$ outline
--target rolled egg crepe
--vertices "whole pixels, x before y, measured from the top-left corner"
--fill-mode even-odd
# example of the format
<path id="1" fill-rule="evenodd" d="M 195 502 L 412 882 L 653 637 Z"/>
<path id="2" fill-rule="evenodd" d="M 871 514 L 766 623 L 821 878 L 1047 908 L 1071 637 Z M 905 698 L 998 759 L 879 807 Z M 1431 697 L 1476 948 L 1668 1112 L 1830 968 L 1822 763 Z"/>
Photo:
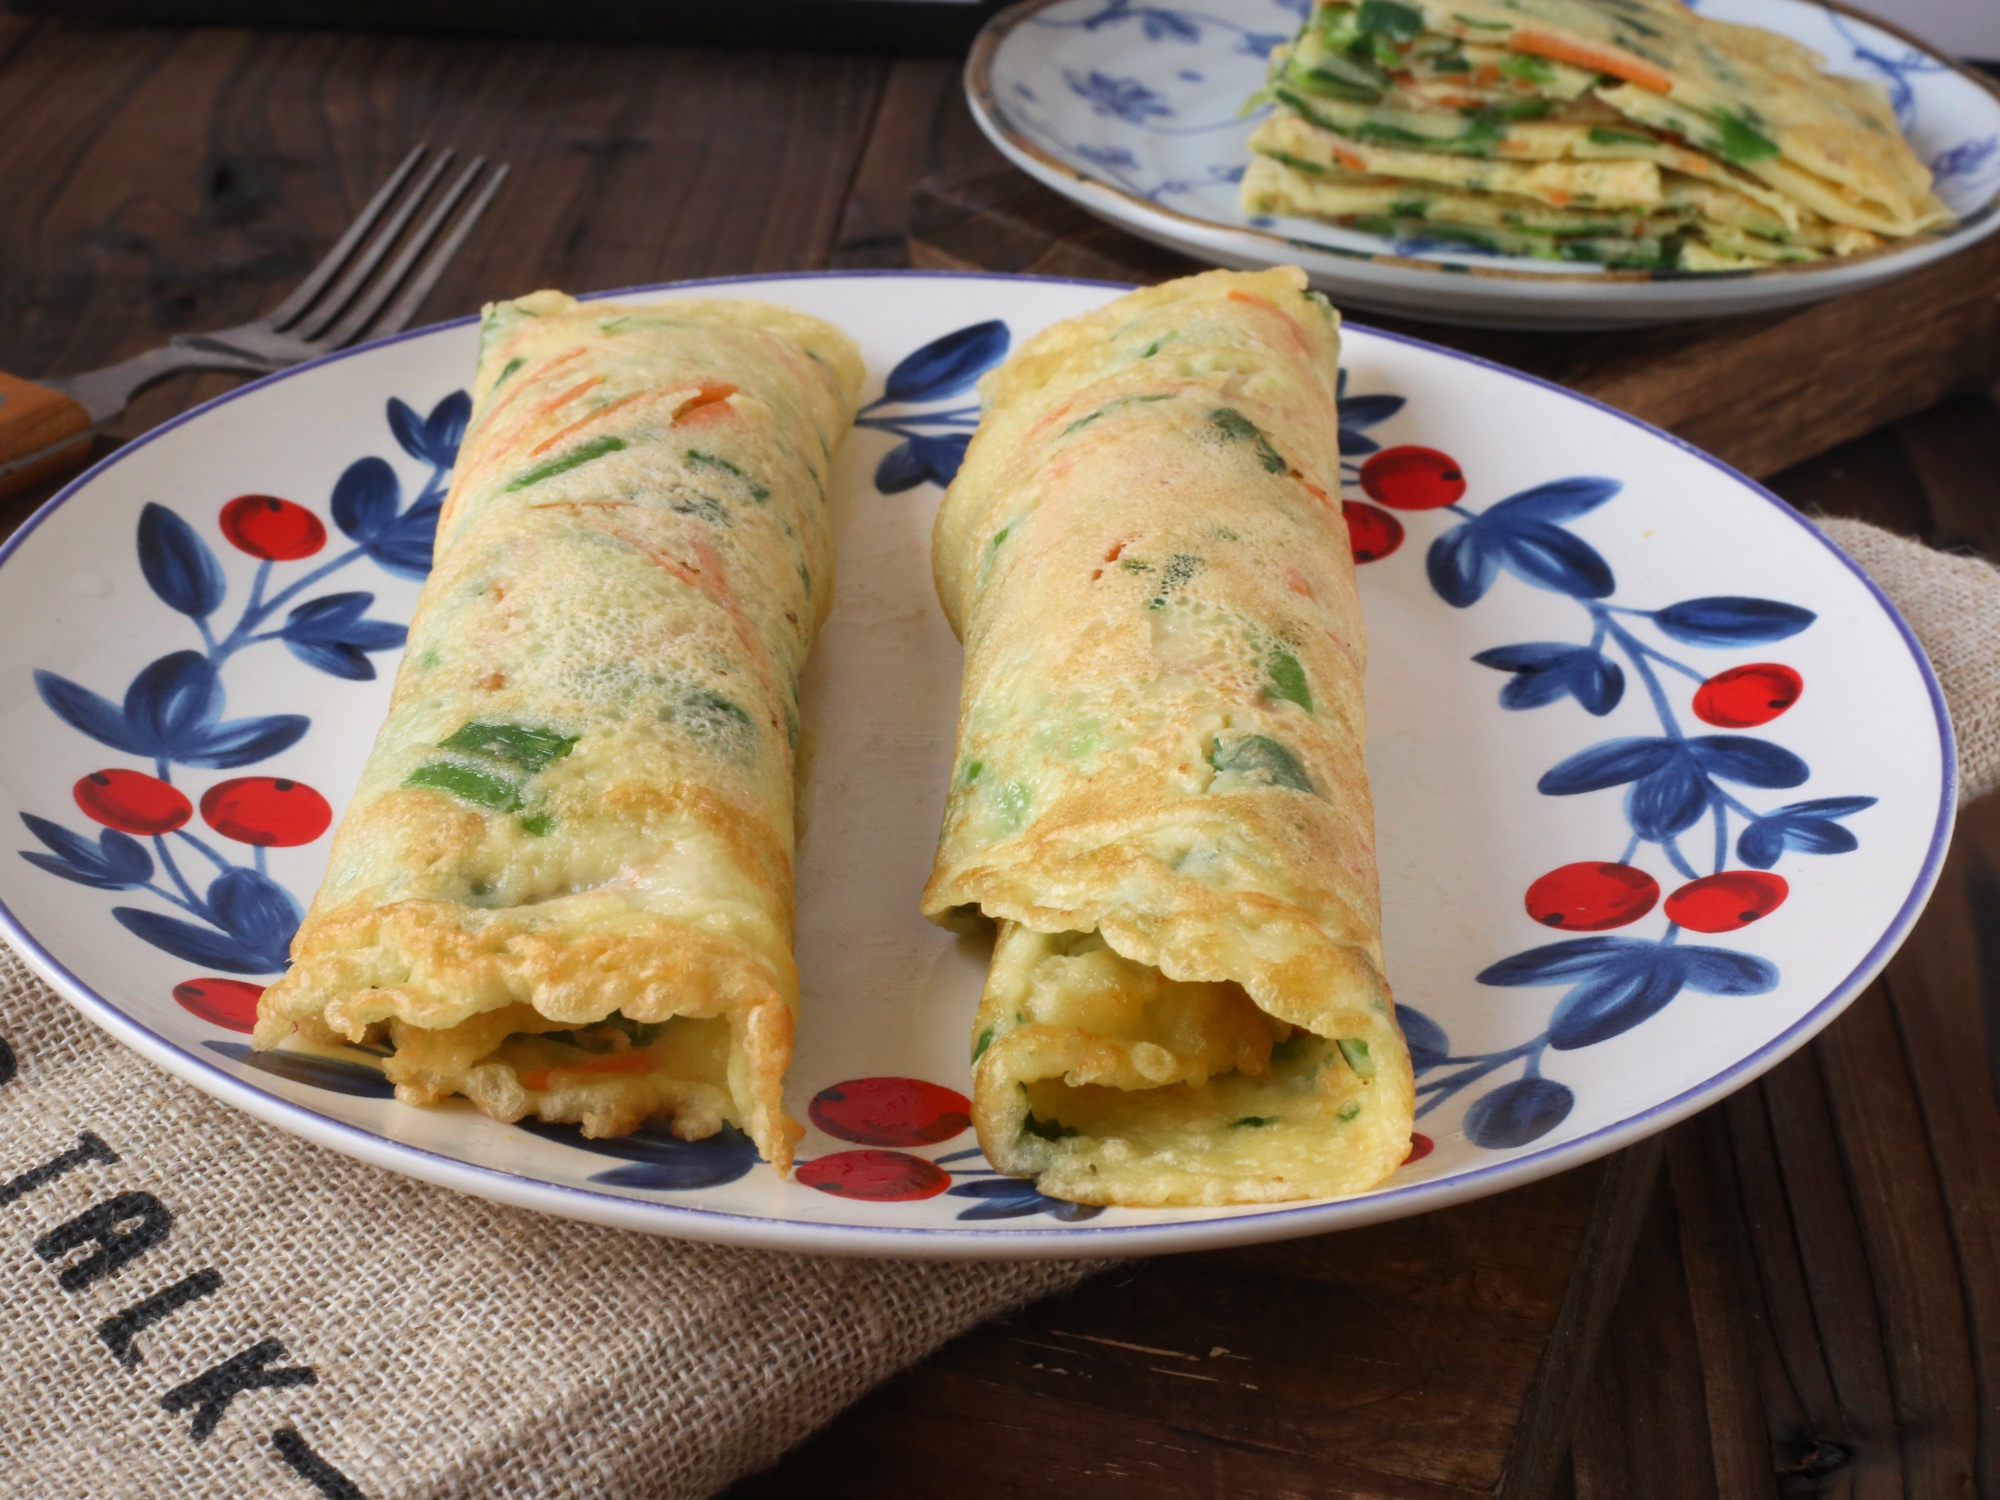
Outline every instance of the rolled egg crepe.
<path id="1" fill-rule="evenodd" d="M 1336 404 L 1339 319 L 1296 268 L 1250 274 L 1214 271 L 1133 294 L 1040 333 L 982 385 L 982 422 L 937 518 L 933 559 L 940 600 L 967 649 L 955 764 L 926 914 L 945 925 L 997 923 L 996 945 L 973 1036 L 975 1126 L 990 1162 L 1075 1202 L 1132 1205 L 1249 1203 L 1353 1193 L 1381 1182 L 1408 1154 L 1413 1114 L 1413 1074 L 1383 972 L 1371 802 L 1364 763 L 1364 635 L 1340 494 Z"/>
<path id="2" fill-rule="evenodd" d="M 376 1045 L 401 1100 L 426 1105 L 460 1093 L 495 1118 L 580 1122 L 587 1135 L 621 1134 L 661 1115 L 687 1140 L 738 1127 L 783 1171 L 800 1132 L 780 1100 L 798 998 L 791 929 L 798 674 L 830 599 L 833 563 L 826 500 L 830 459 L 853 417 L 863 366 L 853 342 L 827 323 L 774 305 L 719 299 L 621 307 L 542 292 L 486 309 L 471 421 L 438 527 L 433 569 L 419 599 L 390 710 L 335 839 L 327 877 L 293 943 L 291 969 L 262 998 L 254 1042 Z"/>

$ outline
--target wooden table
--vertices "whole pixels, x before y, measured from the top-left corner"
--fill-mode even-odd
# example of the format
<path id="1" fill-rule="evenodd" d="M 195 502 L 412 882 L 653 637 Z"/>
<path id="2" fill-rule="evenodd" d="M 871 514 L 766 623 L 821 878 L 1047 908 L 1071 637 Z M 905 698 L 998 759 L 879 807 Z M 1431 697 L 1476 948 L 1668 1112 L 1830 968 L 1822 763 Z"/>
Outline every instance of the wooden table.
<path id="1" fill-rule="evenodd" d="M 1664 1153 L 1641 1151 L 1480 1204 L 1345 1236 L 1137 1263 L 962 1340 L 880 1390 L 770 1472 L 739 1483 L 733 1500 L 785 1497 L 1373 1497 L 1436 1500 L 1531 1492 L 1536 1473 L 1579 1500 L 2000 1494 L 2000 807 L 1970 809 L 1935 903 L 1886 976 L 1802 1055 L 1665 1138 Z M 0 17 L 0 366 L 28 375 L 88 369 L 189 331 L 234 324 L 274 304 L 416 140 L 510 160 L 517 174 L 426 310 L 442 318 L 538 285 L 595 288 L 722 273 L 904 264 L 911 190 L 932 172 L 994 164 L 959 103 L 952 63 L 832 55 L 88 25 Z M 2000 556 L 2000 415 L 1986 395 L 1964 394 L 1787 471 L 1771 481 L 1788 499 Z M 232 383 L 188 375 L 153 388 L 116 428 L 128 437 Z M 1578 1302 L 1569 1266 L 1590 1261 L 1629 1219 L 1631 1272 Z M 9 529 L 43 496 L 29 494 L 0 514 Z"/>

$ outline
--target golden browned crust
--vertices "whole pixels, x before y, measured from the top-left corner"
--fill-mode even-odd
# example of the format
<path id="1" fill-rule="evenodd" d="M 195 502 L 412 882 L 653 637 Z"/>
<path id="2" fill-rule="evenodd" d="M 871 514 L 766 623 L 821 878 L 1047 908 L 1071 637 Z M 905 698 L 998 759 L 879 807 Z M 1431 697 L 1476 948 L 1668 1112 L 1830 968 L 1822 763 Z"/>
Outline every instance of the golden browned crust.
<path id="1" fill-rule="evenodd" d="M 417 1028 L 446 1029 L 516 1003 L 530 1004 L 545 1019 L 571 1027 L 600 1022 L 616 1011 L 639 1023 L 660 1022 L 679 1015 L 710 1017 L 766 1003 L 785 1004 L 797 980 L 737 943 L 681 922 L 623 910 L 587 898 L 559 911 L 488 912 L 440 901 L 405 901 L 379 907 L 360 902 L 320 914 L 286 981 L 259 1015 L 259 1041 L 274 1043 L 303 1015 L 316 1014 L 349 1039 L 359 1041 L 371 1024 L 392 1019 Z"/>

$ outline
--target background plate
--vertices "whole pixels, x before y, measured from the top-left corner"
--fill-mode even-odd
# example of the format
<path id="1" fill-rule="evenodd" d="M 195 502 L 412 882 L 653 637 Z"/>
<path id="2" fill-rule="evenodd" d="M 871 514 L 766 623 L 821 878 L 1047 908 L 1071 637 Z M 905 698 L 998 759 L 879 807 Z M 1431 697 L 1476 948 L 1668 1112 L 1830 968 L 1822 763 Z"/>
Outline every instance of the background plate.
<path id="1" fill-rule="evenodd" d="M 1880 23 L 1814 0 L 1699 0 L 1701 14 L 1792 35 L 1827 58 L 1830 70 L 1885 85 L 1918 156 L 1934 173 L 1938 193 L 1962 218 L 1956 228 L 1861 257 L 1744 272 L 1651 274 L 1469 252 L 1464 245 L 1391 239 L 1309 220 L 1246 216 L 1236 201 L 1250 130 L 1266 111 L 1241 116 L 1242 103 L 1262 84 L 1269 50 L 1296 32 L 1305 0 L 1204 0 L 1190 8 L 1128 0 L 1027 0 L 989 23 L 967 64 L 966 87 L 973 113 L 989 137 L 1016 165 L 1092 212 L 1149 239 L 1206 260 L 1237 267 L 1297 263 L 1342 302 L 1432 320 L 1502 327 L 1610 327 L 1775 309 L 1873 285 L 1951 253 L 2000 227 L 2000 92 L 1987 80 Z"/>
<path id="2" fill-rule="evenodd" d="M 424 1111 L 395 1104 L 367 1055 L 253 1054 L 242 1033 L 324 868 L 326 837 L 385 712 L 399 634 L 418 592 L 423 534 L 455 448 L 478 334 L 470 319 L 362 348 L 249 385 L 137 440 L 53 499 L 0 553 L 0 809 L 22 857 L 0 857 L 0 925 L 43 974 L 97 1022 L 168 1070 L 286 1130 L 425 1180 L 552 1213 L 657 1233 L 802 1251 L 985 1256 L 1125 1254 L 1274 1239 L 1420 1212 L 1572 1167 L 1680 1118 L 1778 1061 L 1836 1015 L 1901 941 L 1937 874 L 1955 795 L 1949 729 L 1930 669 L 1885 599 L 1797 514 L 1712 460 L 1618 413 L 1474 359 L 1364 329 L 1348 331 L 1342 426 L 1372 648 L 1368 687 L 1390 972 L 1421 1073 L 1418 1151 L 1382 1190 L 1342 1202 L 1234 1210 L 1086 1210 L 987 1170 L 964 1119 L 968 1041 L 985 955 L 918 916 L 952 755 L 960 654 L 932 594 L 927 556 L 938 485 L 964 451 L 973 377 L 1046 323 L 1101 305 L 1117 288 L 1023 278 L 885 273 L 739 279 L 611 294 L 636 301 L 737 290 L 827 316 L 859 336 L 871 368 L 869 403 L 837 466 L 838 597 L 808 673 L 803 708 L 817 739 L 798 868 L 802 1013 L 787 1102 L 808 1127 L 795 1180 L 781 1180 L 732 1134 L 690 1146 L 653 1129 L 618 1142 L 585 1142 L 571 1127 L 503 1126 L 460 1104 Z M 1579 937 L 1531 920 L 1527 905 L 1611 925 Z"/>

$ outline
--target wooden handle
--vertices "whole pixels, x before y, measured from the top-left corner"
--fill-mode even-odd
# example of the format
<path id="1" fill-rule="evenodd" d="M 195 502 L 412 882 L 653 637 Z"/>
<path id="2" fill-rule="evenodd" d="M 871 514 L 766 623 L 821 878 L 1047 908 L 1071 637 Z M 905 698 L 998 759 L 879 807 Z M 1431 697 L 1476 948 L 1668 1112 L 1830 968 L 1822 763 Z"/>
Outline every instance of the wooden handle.
<path id="1" fill-rule="evenodd" d="M 66 395 L 39 384 L 0 372 L 0 498 L 83 464 L 89 455 L 91 420 L 82 406 Z"/>

